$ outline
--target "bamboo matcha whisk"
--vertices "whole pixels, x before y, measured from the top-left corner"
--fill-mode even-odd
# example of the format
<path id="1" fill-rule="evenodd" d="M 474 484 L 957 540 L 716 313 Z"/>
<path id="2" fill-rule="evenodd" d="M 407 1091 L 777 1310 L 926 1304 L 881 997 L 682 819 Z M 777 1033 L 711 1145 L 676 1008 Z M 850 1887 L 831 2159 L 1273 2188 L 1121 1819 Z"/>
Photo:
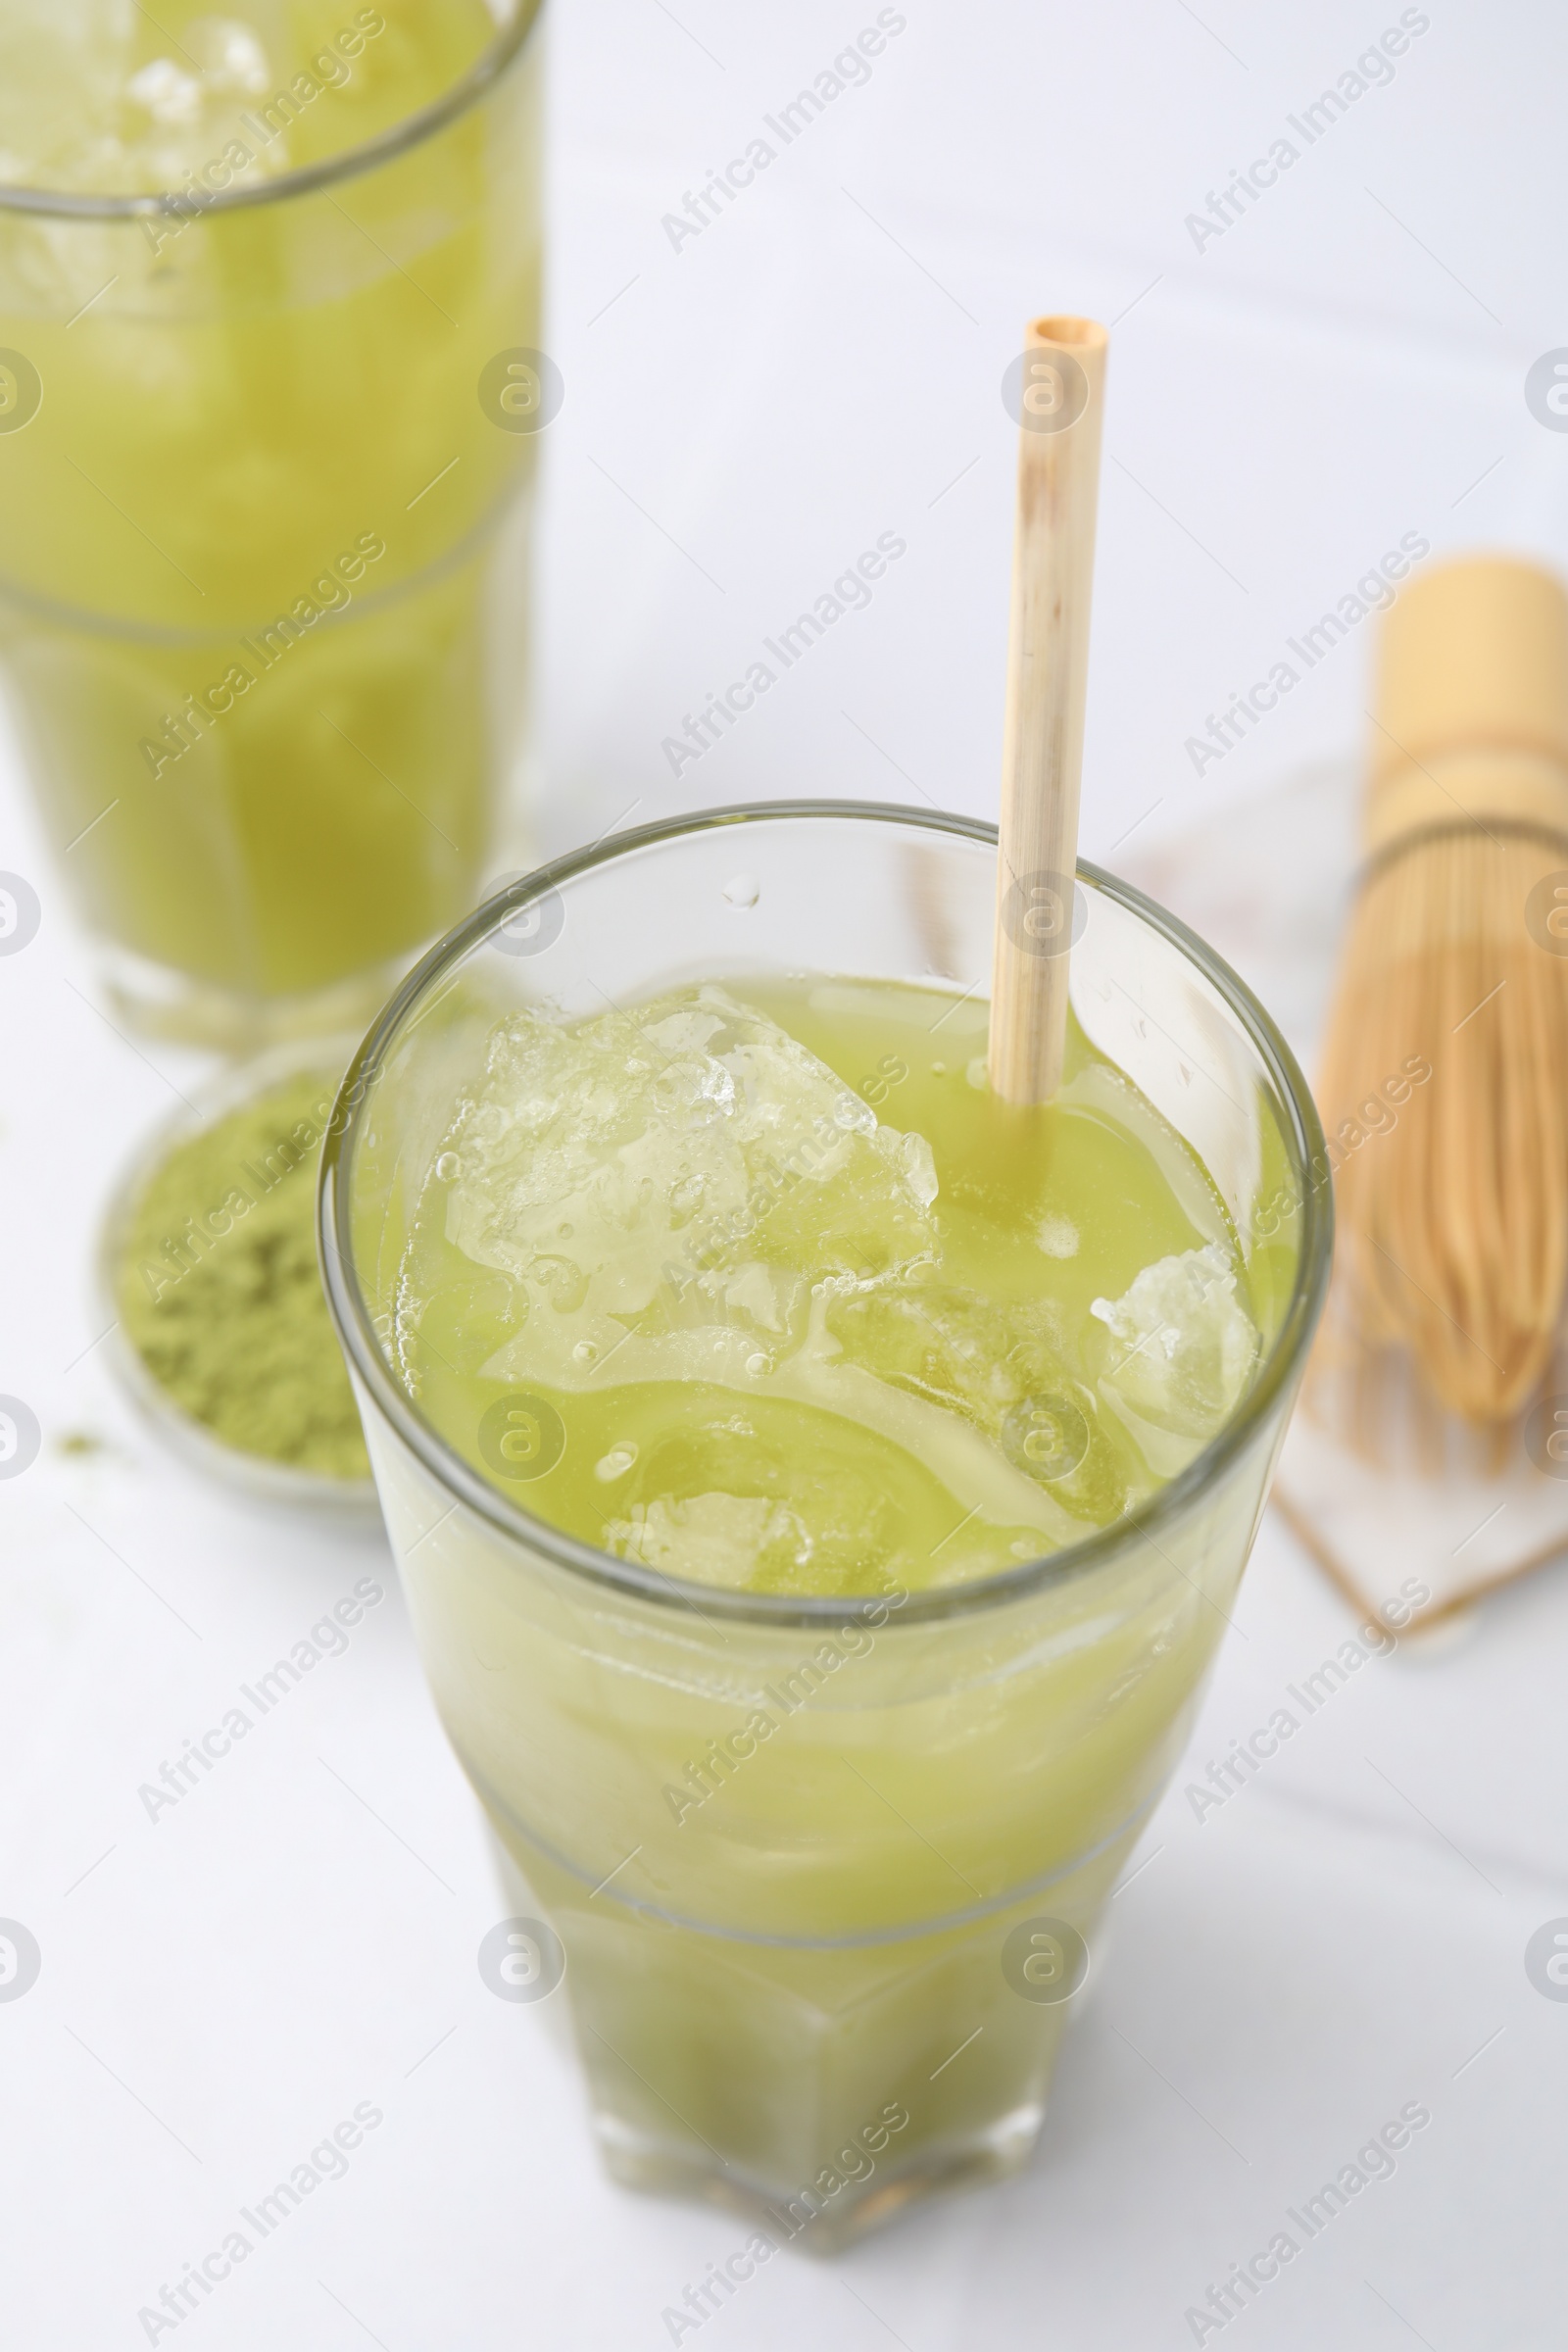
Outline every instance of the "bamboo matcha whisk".
<path id="1" fill-rule="evenodd" d="M 1355 1435 L 1375 1438 L 1396 1387 L 1498 1434 L 1537 1390 L 1554 1353 L 1568 1270 L 1568 598 L 1553 577 L 1523 562 L 1484 558 L 1434 567 L 1405 587 L 1383 627 L 1364 831 L 1367 861 L 1333 1007 L 1319 1092 L 1334 1170 L 1339 1233 L 1334 1296 L 1321 1348 L 1315 1396 Z"/>

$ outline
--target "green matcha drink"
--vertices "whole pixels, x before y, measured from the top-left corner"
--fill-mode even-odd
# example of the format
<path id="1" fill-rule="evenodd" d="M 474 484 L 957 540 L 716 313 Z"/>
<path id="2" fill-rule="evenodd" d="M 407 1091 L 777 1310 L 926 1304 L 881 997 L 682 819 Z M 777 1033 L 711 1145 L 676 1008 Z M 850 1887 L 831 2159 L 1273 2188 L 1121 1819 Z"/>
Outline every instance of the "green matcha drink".
<path id="1" fill-rule="evenodd" d="M 572 1028 L 525 1011 L 497 1025 L 484 1080 L 433 1155 L 398 1284 L 396 1355 L 411 1394 L 457 1451 L 560 1527 L 621 1557 L 733 1589 L 861 1597 L 994 1575 L 1110 1523 L 1194 1457 L 1242 1395 L 1258 1349 L 1243 1264 L 1223 1204 L 1194 1154 L 1113 1064 L 1073 1037 L 1065 1088 L 1048 1109 L 1022 1114 L 997 1102 L 984 1081 L 986 1004 L 906 985 L 804 981 L 762 992 L 701 985 Z"/>
<path id="2" fill-rule="evenodd" d="M 828 2242 L 937 2182 L 1007 2170 L 1035 2139 L 1055 2041 L 1093 1953 L 1097 1916 L 1181 1749 L 1254 1526 L 1320 1280 L 1324 1241 L 1299 1110 L 1221 987 L 1124 897 L 1091 892 L 1064 1086 L 1049 1108 L 1020 1115 L 987 1091 L 981 963 L 991 864 L 977 827 L 849 810 L 752 813 L 744 846 L 692 824 L 576 862 L 554 883 L 553 948 L 518 966 L 491 910 L 453 943 L 367 1050 L 340 1160 L 328 1145 L 329 1289 L 360 1383 L 371 1454 L 438 1706 L 534 1908 L 559 1936 L 603 2149 L 620 2179 L 726 2195 Z M 620 927 L 636 900 L 661 907 L 660 945 L 626 946 Z"/>
<path id="3" fill-rule="evenodd" d="M 523 34 L 537 0 L 494 18 L 481 0 L 238 0 L 230 13 L 183 0 L 150 11 L 93 0 L 67 11 L 24 0 L 0 24 L 0 654 L 48 824 L 123 1000 L 146 1019 L 189 1033 L 244 1034 L 283 1007 L 323 1004 L 441 931 L 473 897 L 516 734 L 523 641 L 516 596 L 533 440 L 496 396 L 484 405 L 484 369 L 538 341 L 537 69 Z"/>

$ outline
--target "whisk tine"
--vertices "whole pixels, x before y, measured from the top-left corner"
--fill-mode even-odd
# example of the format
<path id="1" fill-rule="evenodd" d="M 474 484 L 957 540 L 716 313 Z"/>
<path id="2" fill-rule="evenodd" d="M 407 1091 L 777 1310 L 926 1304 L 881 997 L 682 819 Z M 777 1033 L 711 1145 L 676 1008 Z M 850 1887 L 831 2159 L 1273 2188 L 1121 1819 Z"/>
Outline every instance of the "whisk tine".
<path id="1" fill-rule="evenodd" d="M 1370 1401 L 1405 1356 L 1436 1404 L 1480 1424 L 1515 1416 L 1539 1387 L 1554 1352 L 1568 1269 L 1568 962 L 1530 936 L 1525 915 L 1540 885 L 1568 866 L 1568 842 L 1488 837 L 1476 828 L 1415 842 L 1371 877 L 1356 907 L 1318 1089 L 1336 1157 L 1341 1245 L 1324 1362 L 1354 1365 L 1346 1400 L 1360 1417 L 1382 1418 Z"/>

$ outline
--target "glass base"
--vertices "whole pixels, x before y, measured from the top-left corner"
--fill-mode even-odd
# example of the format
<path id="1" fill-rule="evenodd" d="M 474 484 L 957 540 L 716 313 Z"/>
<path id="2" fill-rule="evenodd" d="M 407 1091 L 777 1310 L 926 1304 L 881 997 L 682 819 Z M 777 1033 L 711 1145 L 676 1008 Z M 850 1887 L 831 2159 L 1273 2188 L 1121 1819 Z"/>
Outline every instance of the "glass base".
<path id="1" fill-rule="evenodd" d="M 290 995 L 263 996 L 229 990 L 118 948 L 100 949 L 99 973 L 113 1019 L 138 1036 L 249 1056 L 285 1043 L 340 1031 L 363 1032 L 423 948 L 416 949 L 321 988 Z"/>
<path id="2" fill-rule="evenodd" d="M 861 2186 L 850 2181 L 831 2194 L 772 2188 L 693 2157 L 688 2148 L 639 2135 L 618 2117 L 595 2115 L 596 2139 L 605 2168 L 617 2184 L 651 2194 L 711 2203 L 739 2216 L 779 2247 L 789 2243 L 802 2253 L 833 2256 L 889 2222 L 907 2205 L 934 2195 L 990 2184 L 1018 2173 L 1028 2161 L 1040 2134 L 1045 2102 L 1035 2100 L 994 2121 L 984 2132 L 947 2145 L 925 2146 L 908 2166 L 889 2179 L 878 2173 Z"/>
<path id="3" fill-rule="evenodd" d="M 997 2181 L 1018 2172 L 1035 2148 L 1068 2004 L 1019 1999 L 998 1964 L 1009 1915 L 920 1943 L 782 1949 L 692 1933 L 614 1910 L 531 1854 L 524 1861 L 493 1813 L 488 1818 L 502 1885 L 515 1917 L 549 1919 L 566 1949 L 565 1977 L 556 1997 L 543 2004 L 558 2034 L 571 2030 L 587 2081 L 596 2144 L 608 2175 L 622 2187 L 725 2208 L 777 2245 L 827 2256 L 857 2241 L 920 2198 Z M 1119 1868 L 1120 1852 L 1089 1867 L 1097 1885 L 1084 1912 L 1097 1911 L 1102 1878 Z"/>

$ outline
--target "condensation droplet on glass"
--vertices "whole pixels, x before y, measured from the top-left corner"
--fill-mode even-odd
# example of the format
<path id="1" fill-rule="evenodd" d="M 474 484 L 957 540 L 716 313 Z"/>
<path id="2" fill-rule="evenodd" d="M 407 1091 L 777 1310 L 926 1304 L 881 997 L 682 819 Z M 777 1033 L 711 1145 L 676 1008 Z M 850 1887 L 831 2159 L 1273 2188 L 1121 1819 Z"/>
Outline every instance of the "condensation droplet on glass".
<path id="1" fill-rule="evenodd" d="M 635 1444 L 623 1442 L 615 1445 L 595 1466 L 595 1477 L 607 1483 L 622 1476 L 633 1467 L 638 1457 L 638 1449 Z"/>
<path id="2" fill-rule="evenodd" d="M 462 1173 L 462 1164 L 459 1156 L 456 1152 L 449 1151 L 441 1153 L 437 1158 L 434 1165 L 434 1173 L 440 1181 L 448 1183 L 456 1181 Z"/>
<path id="3" fill-rule="evenodd" d="M 584 1365 L 590 1365 L 596 1360 L 599 1352 L 595 1343 L 585 1339 L 577 1342 L 571 1351 L 573 1360 Z"/>
<path id="4" fill-rule="evenodd" d="M 562 1223 L 557 1230 L 559 1239 L 566 1240 L 572 1237 L 573 1229 L 570 1223 Z"/>
<path id="5" fill-rule="evenodd" d="M 947 1066 L 944 1060 L 934 1060 L 931 1065 L 932 1074 L 938 1076 L 945 1076 L 947 1072 Z"/>
<path id="6" fill-rule="evenodd" d="M 730 878 L 723 887 L 722 896 L 729 905 L 738 908 L 749 908 L 757 905 L 760 895 L 760 884 L 754 875 L 742 873 Z"/>
<path id="7" fill-rule="evenodd" d="M 747 1358 L 746 1369 L 749 1374 L 760 1377 L 770 1373 L 773 1369 L 772 1358 L 764 1352 L 756 1352 Z"/>

